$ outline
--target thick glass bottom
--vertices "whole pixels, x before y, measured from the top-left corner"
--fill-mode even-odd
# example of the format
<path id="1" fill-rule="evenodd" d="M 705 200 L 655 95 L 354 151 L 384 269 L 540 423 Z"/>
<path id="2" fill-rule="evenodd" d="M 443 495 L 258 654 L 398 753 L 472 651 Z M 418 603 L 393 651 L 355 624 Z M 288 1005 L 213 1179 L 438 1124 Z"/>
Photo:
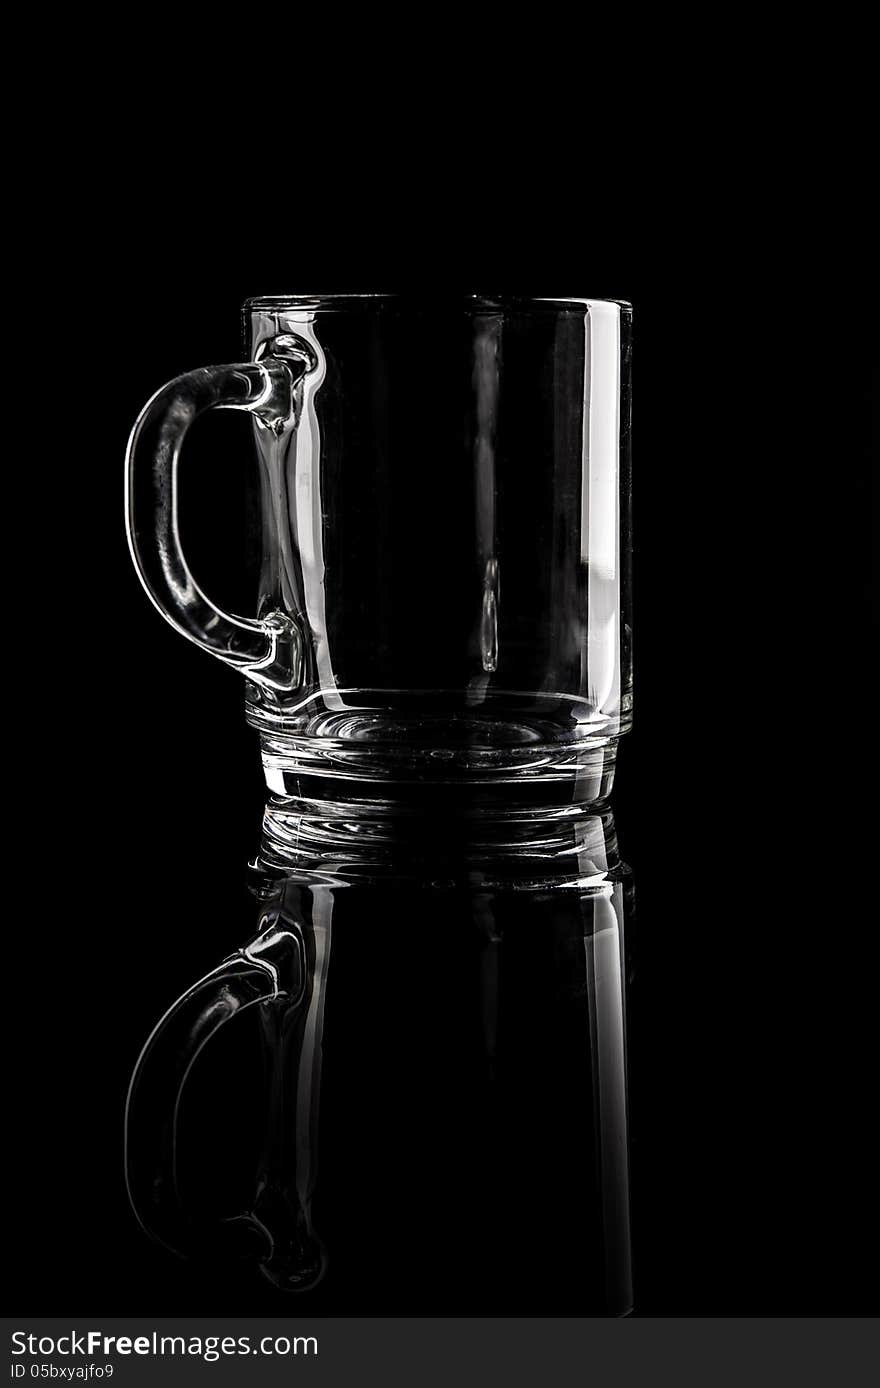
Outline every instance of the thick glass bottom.
<path id="1" fill-rule="evenodd" d="M 389 814 L 402 799 L 408 810 L 421 803 L 439 808 L 443 804 L 475 810 L 502 805 L 523 809 L 574 804 L 585 806 L 605 800 L 612 789 L 617 753 L 617 739 L 598 745 L 533 744 L 527 748 L 505 750 L 429 748 L 383 744 L 351 744 L 334 739 L 318 739 L 262 733 L 261 740 L 262 761 L 268 789 L 276 795 L 314 802 L 343 801 L 387 802 Z"/>
<path id="2" fill-rule="evenodd" d="M 338 800 L 393 801 L 423 797 L 438 806 L 444 797 L 457 804 L 522 807 L 596 803 L 607 798 L 612 786 L 618 738 L 628 724 L 597 712 L 587 702 L 570 696 L 493 691 L 455 693 L 440 691 L 348 690 L 314 695 L 291 708 L 267 704 L 257 691 L 249 694 L 246 717 L 259 731 L 267 785 L 274 794 L 314 801 Z"/>

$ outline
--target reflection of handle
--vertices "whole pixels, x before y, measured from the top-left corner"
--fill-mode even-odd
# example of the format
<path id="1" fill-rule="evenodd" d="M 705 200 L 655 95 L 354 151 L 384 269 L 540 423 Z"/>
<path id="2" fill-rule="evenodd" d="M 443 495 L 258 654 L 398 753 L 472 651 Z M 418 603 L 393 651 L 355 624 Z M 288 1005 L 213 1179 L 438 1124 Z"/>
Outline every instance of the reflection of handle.
<path id="1" fill-rule="evenodd" d="M 257 1003 L 283 1000 L 286 1008 L 295 1008 L 306 993 L 306 964 L 301 936 L 273 921 L 258 937 L 198 982 L 171 1007 L 152 1032 L 134 1069 L 126 1106 L 126 1178 L 131 1204 L 142 1227 L 153 1238 L 181 1256 L 217 1251 L 272 1254 L 273 1237 L 258 1217 L 249 1214 L 223 1222 L 219 1228 L 210 1230 L 187 1215 L 180 1198 L 177 1180 L 177 1127 L 182 1092 L 191 1068 L 205 1044 L 225 1022 Z"/>
<path id="2" fill-rule="evenodd" d="M 129 541 L 134 563 L 145 589 L 160 612 L 181 633 L 260 684 L 283 691 L 299 685 L 302 646 L 297 626 L 286 614 L 276 612 L 258 620 L 232 616 L 220 610 L 201 592 L 189 569 L 181 547 L 178 524 L 177 470 L 181 448 L 189 426 L 205 411 L 218 407 L 249 411 L 265 427 L 280 435 L 296 425 L 297 387 L 310 364 L 304 352 L 295 348 L 257 362 L 205 368 L 183 375 L 163 387 L 145 406 L 130 437 L 126 468 L 126 507 Z"/>

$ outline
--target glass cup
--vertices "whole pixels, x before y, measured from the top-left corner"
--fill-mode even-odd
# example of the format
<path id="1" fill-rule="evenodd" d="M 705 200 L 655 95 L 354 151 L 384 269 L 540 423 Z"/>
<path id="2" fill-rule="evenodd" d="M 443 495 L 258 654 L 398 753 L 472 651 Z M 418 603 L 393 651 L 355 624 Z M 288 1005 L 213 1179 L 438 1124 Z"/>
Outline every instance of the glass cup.
<path id="1" fill-rule="evenodd" d="M 249 361 L 195 370 L 164 386 L 146 406 L 132 432 L 127 461 L 127 516 L 133 562 L 154 605 L 181 633 L 242 672 L 247 682 L 247 720 L 259 731 L 267 785 L 274 794 L 349 808 L 355 802 L 449 795 L 456 802 L 542 807 L 597 802 L 611 790 L 618 740 L 631 724 L 630 508 L 630 305 L 614 301 L 471 296 L 320 295 L 255 298 L 243 306 Z M 253 616 L 233 616 L 219 609 L 197 586 L 182 550 L 178 526 L 177 468 L 187 430 L 199 414 L 218 407 L 250 412 L 259 461 L 262 525 L 262 573 Z"/>

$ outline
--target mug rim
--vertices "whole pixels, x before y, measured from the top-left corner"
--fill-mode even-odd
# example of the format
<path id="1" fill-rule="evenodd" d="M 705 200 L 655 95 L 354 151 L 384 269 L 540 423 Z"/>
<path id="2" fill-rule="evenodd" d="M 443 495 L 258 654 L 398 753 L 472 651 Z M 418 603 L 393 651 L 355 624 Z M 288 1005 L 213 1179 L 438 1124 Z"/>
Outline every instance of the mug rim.
<path id="1" fill-rule="evenodd" d="M 339 311 L 348 309 L 417 308 L 448 308 L 456 305 L 468 312 L 581 312 L 611 308 L 632 313 L 631 301 L 615 298 L 556 297 L 509 295 L 453 294 L 437 290 L 436 294 L 412 293 L 331 293 L 260 295 L 247 298 L 243 305 L 243 311 L 250 314 L 268 311 Z"/>

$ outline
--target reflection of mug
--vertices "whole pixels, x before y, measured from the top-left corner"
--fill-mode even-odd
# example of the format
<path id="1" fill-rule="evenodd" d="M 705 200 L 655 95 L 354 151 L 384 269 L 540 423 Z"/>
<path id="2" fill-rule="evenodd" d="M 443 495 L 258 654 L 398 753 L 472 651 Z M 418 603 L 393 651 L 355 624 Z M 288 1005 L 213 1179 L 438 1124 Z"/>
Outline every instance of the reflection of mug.
<path id="1" fill-rule="evenodd" d="M 478 297 L 423 299 L 379 295 L 266 298 L 245 305 L 250 361 L 182 375 L 153 396 L 134 428 L 128 456 L 128 522 L 133 560 L 152 600 L 177 630 L 246 674 L 249 720 L 260 732 L 267 783 L 275 793 L 334 798 L 341 781 L 360 782 L 359 794 L 393 795 L 395 787 L 427 782 L 477 789 L 531 803 L 595 800 L 610 790 L 618 738 L 630 726 L 629 459 L 630 307 L 619 302 Z M 176 465 L 186 431 L 198 414 L 217 406 L 249 411 L 254 420 L 262 489 L 262 575 L 255 618 L 222 613 L 200 590 L 187 567 L 178 534 Z"/>
<path id="2" fill-rule="evenodd" d="M 394 841 L 382 814 L 366 822 L 295 821 L 288 801 L 271 809 L 251 884 L 260 902 L 256 937 L 185 992 L 156 1026 L 135 1067 L 127 1110 L 127 1186 L 140 1223 L 154 1238 L 181 1255 L 212 1260 L 251 1257 L 274 1286 L 326 1298 L 309 1306 L 319 1314 L 420 1312 L 427 1306 L 445 1314 L 625 1314 L 632 1306 L 624 1017 L 624 956 L 633 903 L 630 870 L 620 861 L 611 811 L 559 814 L 554 823 L 482 817 L 482 841 L 461 840 L 445 815 L 424 833 Z M 260 1022 L 266 1076 L 246 1078 L 253 1104 L 244 1107 L 218 1033 L 247 1057 L 247 1020 Z M 224 1143 L 187 1120 L 215 1074 Z M 256 1169 L 243 1173 L 235 1136 L 250 1123 L 262 1136 Z M 218 1183 L 214 1208 L 202 1202 L 206 1161 Z"/>

